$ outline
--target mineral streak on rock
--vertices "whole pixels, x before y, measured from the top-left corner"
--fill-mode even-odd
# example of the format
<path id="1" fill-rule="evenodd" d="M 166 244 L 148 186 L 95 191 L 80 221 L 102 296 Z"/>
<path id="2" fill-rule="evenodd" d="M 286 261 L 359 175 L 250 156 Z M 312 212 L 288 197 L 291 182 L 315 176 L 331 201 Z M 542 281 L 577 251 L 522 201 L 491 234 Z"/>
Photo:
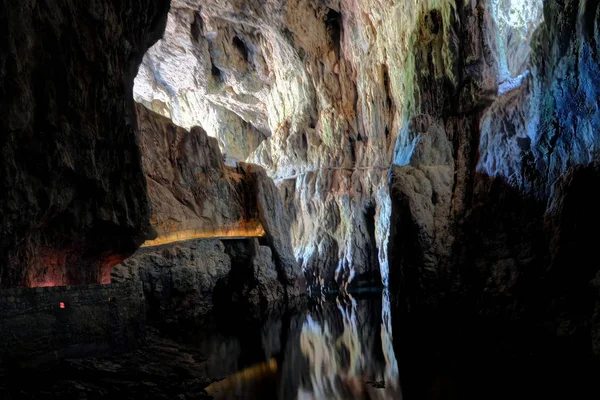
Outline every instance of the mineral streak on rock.
<path id="1" fill-rule="evenodd" d="M 131 254 L 152 233 L 148 220 L 150 212 L 146 186 L 135 136 L 137 129 L 132 96 L 133 81 L 144 53 L 163 33 L 170 1 L 126 0 L 113 2 L 61 0 L 48 3 L 31 0 L 15 1 L 9 0 L 0 2 L 0 99 L 0 194 L 0 287 L 79 284 L 105 281 L 110 267 Z"/>

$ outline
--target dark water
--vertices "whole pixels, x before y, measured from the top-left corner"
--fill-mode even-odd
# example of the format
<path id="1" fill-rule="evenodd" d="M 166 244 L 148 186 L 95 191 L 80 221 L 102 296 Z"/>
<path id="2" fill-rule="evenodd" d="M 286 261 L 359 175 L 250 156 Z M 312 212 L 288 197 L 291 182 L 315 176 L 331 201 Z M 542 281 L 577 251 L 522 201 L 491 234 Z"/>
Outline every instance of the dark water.
<path id="1" fill-rule="evenodd" d="M 534 399 L 600 399 L 600 368 L 589 347 L 590 337 L 571 335 L 556 336 L 551 329 L 508 319 L 439 312 L 434 315 L 391 314 L 386 292 L 373 295 L 334 296 L 283 312 L 272 312 L 268 318 L 252 318 L 247 311 L 217 313 L 217 320 L 209 327 L 195 328 L 179 326 L 161 334 L 154 333 L 144 348 L 124 354 L 119 353 L 76 360 L 64 360 L 31 369 L 0 369 L 0 399 L 88 399 L 191 399 L 206 398 L 205 390 L 216 399 L 423 399 L 432 400 L 475 399 L 479 400 Z"/>
<path id="2" fill-rule="evenodd" d="M 260 324 L 235 321 L 212 331 L 200 333 L 192 340 L 209 359 L 203 367 L 205 376 L 225 378 L 208 387 L 206 391 L 217 399 L 393 399 L 401 398 L 397 364 L 392 344 L 390 320 L 385 298 L 378 294 L 358 297 L 344 296 L 330 297 L 326 300 L 313 302 L 307 308 L 288 315 L 275 316 Z"/>
<path id="3" fill-rule="evenodd" d="M 466 318 L 444 315 L 424 317 L 401 316 L 392 324 L 389 301 L 385 293 L 374 295 L 329 297 L 324 301 L 311 304 L 307 309 L 282 316 L 275 316 L 260 324 L 234 321 L 226 327 L 196 335 L 194 341 L 208 357 L 203 375 L 223 378 L 207 388 L 208 393 L 218 399 L 432 399 L 600 399 L 600 370 L 589 349 L 580 347 L 577 343 L 589 343 L 589 340 L 566 342 L 543 330 L 500 319 Z"/>

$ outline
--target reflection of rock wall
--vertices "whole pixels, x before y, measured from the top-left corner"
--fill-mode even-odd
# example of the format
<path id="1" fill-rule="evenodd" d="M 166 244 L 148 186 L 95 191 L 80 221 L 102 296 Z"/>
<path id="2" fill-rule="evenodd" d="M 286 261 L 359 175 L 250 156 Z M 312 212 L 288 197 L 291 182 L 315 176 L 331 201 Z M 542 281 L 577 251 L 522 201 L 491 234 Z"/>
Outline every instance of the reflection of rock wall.
<path id="1" fill-rule="evenodd" d="M 296 256 L 312 284 L 344 283 L 351 280 L 369 284 L 387 283 L 387 241 L 391 208 L 388 193 L 388 171 L 392 157 L 398 165 L 410 164 L 414 168 L 400 184 L 422 203 L 420 217 L 425 217 L 427 247 L 434 247 L 426 257 L 437 263 L 449 254 L 436 255 L 452 238 L 449 225 L 451 196 L 466 190 L 478 139 L 464 133 L 479 123 L 478 113 L 499 92 L 514 90 L 525 79 L 532 33 L 541 21 L 541 1 L 517 2 L 501 0 L 462 2 L 423 0 L 393 3 L 373 0 L 326 2 L 303 0 L 258 2 L 175 0 L 166 37 L 149 52 L 136 83 L 137 99 L 161 113 L 188 120 L 193 115 L 219 114 L 225 109 L 232 114 L 216 125 L 215 131 L 224 130 L 235 118 L 242 119 L 267 136 L 250 155 L 249 160 L 266 167 L 270 175 L 276 179 L 292 220 L 292 240 Z M 224 148 L 257 143 L 240 127 L 240 135 L 221 141 Z M 456 200 L 455 208 L 467 207 Z M 413 151 L 421 154 L 411 162 Z M 414 147 L 424 142 L 428 149 Z M 177 42 L 181 47 L 168 46 Z"/>
<path id="2" fill-rule="evenodd" d="M 169 1 L 122 1 L 114 2 L 59 0 L 47 6 L 32 0 L 0 2 L 0 97 L 3 103 L 0 112 L 0 286 L 47 286 L 107 282 L 110 267 L 134 252 L 149 233 L 148 217 L 150 213 L 138 147 L 135 141 L 136 128 L 131 91 L 137 68 L 146 49 L 161 36 Z"/>
<path id="3" fill-rule="evenodd" d="M 302 327 L 300 338 L 300 348 L 308 363 L 308 377 L 298 391 L 298 399 L 330 399 L 365 398 L 379 399 L 398 398 L 400 391 L 398 384 L 397 366 L 391 345 L 390 331 L 385 326 L 384 321 L 378 318 L 380 302 L 350 299 L 337 301 L 337 309 L 326 302 L 321 313 L 310 313 Z M 370 385 L 383 385 L 385 388 L 375 388 Z"/>

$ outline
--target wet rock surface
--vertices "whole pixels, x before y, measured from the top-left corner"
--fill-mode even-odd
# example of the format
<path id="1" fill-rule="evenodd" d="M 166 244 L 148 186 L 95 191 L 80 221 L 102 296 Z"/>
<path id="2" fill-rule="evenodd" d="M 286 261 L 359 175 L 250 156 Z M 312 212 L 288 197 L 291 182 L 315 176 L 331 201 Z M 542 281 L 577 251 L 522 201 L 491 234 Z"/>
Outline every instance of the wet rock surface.
<path id="1" fill-rule="evenodd" d="M 107 4 L 100 1 L 83 2 L 62 0 L 48 4 L 39 4 L 35 1 L 3 2 L 0 8 L 0 95 L 3 105 L 0 112 L 0 193 L 1 225 L 0 236 L 0 287 L 37 286 L 107 282 L 110 268 L 131 254 L 151 232 L 148 220 L 150 209 L 135 135 L 137 130 L 132 99 L 133 80 L 144 53 L 163 33 L 169 1 L 126 1 Z"/>

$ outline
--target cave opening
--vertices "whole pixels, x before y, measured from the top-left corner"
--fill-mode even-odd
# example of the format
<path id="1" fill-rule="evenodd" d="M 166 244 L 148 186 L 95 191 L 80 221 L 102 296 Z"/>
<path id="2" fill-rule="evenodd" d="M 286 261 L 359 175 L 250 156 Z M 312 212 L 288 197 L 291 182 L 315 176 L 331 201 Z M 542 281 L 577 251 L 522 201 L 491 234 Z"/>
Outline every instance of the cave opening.
<path id="1" fill-rule="evenodd" d="M 492 0 L 490 5 L 491 15 L 495 23 L 499 65 L 498 68 L 499 94 L 505 94 L 519 87 L 530 72 L 530 66 L 531 46 L 535 31 L 544 21 L 542 0 L 527 1 L 521 0 Z"/>

